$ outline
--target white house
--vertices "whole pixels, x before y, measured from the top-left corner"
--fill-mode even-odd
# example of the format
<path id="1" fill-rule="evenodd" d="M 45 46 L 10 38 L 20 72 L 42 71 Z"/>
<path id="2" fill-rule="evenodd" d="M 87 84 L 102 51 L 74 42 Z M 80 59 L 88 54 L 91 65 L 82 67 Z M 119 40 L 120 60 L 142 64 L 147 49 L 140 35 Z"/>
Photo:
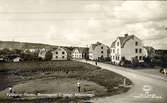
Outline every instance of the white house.
<path id="1" fill-rule="evenodd" d="M 20 62 L 21 58 L 19 57 L 17 57 L 13 59 L 13 62 Z"/>
<path id="2" fill-rule="evenodd" d="M 101 58 L 105 58 L 108 57 L 108 46 L 105 45 L 99 42 L 98 42 L 94 44 L 91 44 L 90 48 L 89 46 L 89 59 L 93 60 L 97 60 Z"/>
<path id="3" fill-rule="evenodd" d="M 42 58 L 44 61 L 45 57 L 45 56 L 48 50 L 44 48 L 42 49 L 40 49 L 38 55 L 38 57 Z"/>
<path id="4" fill-rule="evenodd" d="M 110 49 L 111 57 L 111 61 L 116 64 L 119 64 L 122 58 L 125 58 L 127 60 L 132 61 L 133 58 L 136 58 L 140 61 L 138 62 L 143 62 L 143 56 L 147 56 L 146 55 L 144 51 L 142 40 L 141 40 L 137 37 L 135 35 L 131 35 L 125 34 L 124 37 L 117 37 L 117 38 L 112 44 Z"/>
<path id="5" fill-rule="evenodd" d="M 57 49 L 52 51 L 52 60 L 68 60 L 68 52 L 65 48 L 59 47 Z"/>
<path id="6" fill-rule="evenodd" d="M 74 48 L 72 52 L 72 58 L 75 59 L 86 59 L 88 56 L 88 48 L 84 48 L 78 47 L 79 48 Z"/>

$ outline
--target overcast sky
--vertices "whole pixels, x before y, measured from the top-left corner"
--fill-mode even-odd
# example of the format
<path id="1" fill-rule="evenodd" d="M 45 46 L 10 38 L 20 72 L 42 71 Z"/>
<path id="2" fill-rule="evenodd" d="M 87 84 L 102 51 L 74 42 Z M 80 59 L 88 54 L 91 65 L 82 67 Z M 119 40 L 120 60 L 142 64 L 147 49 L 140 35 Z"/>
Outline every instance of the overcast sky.
<path id="1" fill-rule="evenodd" d="M 167 28 L 167 10 L 167 1 L 134 1 L 130 0 L 128 1 L 96 0 L 0 0 L 0 40 L 11 40 L 29 42 L 34 42 L 50 44 L 56 45 L 81 46 L 85 46 L 94 42 L 99 41 L 104 43 L 110 46 L 113 41 L 117 36 L 121 36 L 125 33 L 133 34 L 142 39 L 145 45 L 152 46 L 158 48 L 167 49 Z"/>

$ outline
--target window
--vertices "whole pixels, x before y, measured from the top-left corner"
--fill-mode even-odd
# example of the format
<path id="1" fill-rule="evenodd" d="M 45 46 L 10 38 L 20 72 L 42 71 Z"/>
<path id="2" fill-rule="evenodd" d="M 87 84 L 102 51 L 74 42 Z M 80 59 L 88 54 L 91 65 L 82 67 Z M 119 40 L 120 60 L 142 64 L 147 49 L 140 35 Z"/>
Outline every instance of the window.
<path id="1" fill-rule="evenodd" d="M 100 52 L 103 53 L 103 51 Z"/>
<path id="2" fill-rule="evenodd" d="M 141 57 L 140 55 L 139 60 L 142 60 L 142 56 Z"/>
<path id="3" fill-rule="evenodd" d="M 138 46 L 138 42 L 135 42 L 135 45 Z"/>
<path id="4" fill-rule="evenodd" d="M 61 53 L 64 54 L 64 52 Z"/>
<path id="5" fill-rule="evenodd" d="M 138 49 L 135 49 L 135 53 L 138 53 Z"/>
<path id="6" fill-rule="evenodd" d="M 135 59 L 138 59 L 138 56 L 136 56 Z"/>
<path id="7" fill-rule="evenodd" d="M 100 48 L 103 49 L 103 47 Z"/>
<path id="8" fill-rule="evenodd" d="M 142 53 L 142 49 L 140 47 L 139 52 Z"/>
<path id="9" fill-rule="evenodd" d="M 61 57 L 64 59 L 64 56 Z"/>
<path id="10" fill-rule="evenodd" d="M 55 57 L 58 58 L 58 56 Z"/>
<path id="11" fill-rule="evenodd" d="M 58 54 L 58 52 L 55 53 Z"/>
<path id="12" fill-rule="evenodd" d="M 113 53 L 115 53 L 115 49 L 113 49 Z"/>
<path id="13" fill-rule="evenodd" d="M 113 61 L 115 59 L 114 55 L 113 57 Z"/>
<path id="14" fill-rule="evenodd" d="M 119 42 L 117 42 L 117 46 L 119 46 Z"/>

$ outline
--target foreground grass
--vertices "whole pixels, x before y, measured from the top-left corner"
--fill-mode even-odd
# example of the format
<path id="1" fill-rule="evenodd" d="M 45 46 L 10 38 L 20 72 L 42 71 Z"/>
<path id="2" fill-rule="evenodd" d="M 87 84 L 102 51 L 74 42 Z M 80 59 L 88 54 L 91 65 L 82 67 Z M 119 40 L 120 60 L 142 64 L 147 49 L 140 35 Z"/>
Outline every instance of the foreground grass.
<path id="1" fill-rule="evenodd" d="M 83 85 L 84 83 L 84 91 L 82 87 L 81 88 L 82 92 L 88 93 L 93 92 L 97 96 L 109 96 L 117 94 L 124 92 L 125 92 L 130 88 L 121 87 L 118 86 L 123 83 L 122 82 L 124 77 L 122 76 L 107 70 L 102 69 L 93 65 L 79 62 L 75 61 L 47 61 L 43 62 L 36 62 L 16 63 L 6 63 L 0 64 L 0 73 L 5 73 L 7 74 L 11 84 L 15 84 L 15 89 L 19 92 L 28 92 L 32 93 L 36 91 L 38 91 L 42 93 L 57 92 L 77 92 L 75 88 L 75 84 L 79 79 Z M 78 101 L 78 99 L 70 98 L 60 98 L 56 99 L 52 98 L 39 98 L 32 101 L 37 101 L 48 99 L 47 100 L 54 100 L 58 103 L 58 101 L 61 101 L 60 103 L 64 103 L 62 101 Z M 131 84 L 131 81 L 127 79 L 127 84 Z M 24 102 L 27 101 L 31 101 L 33 100 L 31 99 L 29 100 L 24 100 Z M 6 98 L 6 100 L 13 100 L 11 99 L 10 99 Z M 115 87 L 119 87 L 118 89 L 113 88 Z M 29 88 L 24 88 L 27 87 Z"/>

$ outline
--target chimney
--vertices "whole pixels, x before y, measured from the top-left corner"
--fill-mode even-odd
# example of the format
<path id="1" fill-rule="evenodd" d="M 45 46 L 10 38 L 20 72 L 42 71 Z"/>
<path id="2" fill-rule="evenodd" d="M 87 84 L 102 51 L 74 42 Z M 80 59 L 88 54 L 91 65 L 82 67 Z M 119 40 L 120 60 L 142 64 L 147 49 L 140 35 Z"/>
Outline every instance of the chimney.
<path id="1" fill-rule="evenodd" d="M 129 34 L 124 34 L 125 37 L 129 36 L 127 35 Z"/>

